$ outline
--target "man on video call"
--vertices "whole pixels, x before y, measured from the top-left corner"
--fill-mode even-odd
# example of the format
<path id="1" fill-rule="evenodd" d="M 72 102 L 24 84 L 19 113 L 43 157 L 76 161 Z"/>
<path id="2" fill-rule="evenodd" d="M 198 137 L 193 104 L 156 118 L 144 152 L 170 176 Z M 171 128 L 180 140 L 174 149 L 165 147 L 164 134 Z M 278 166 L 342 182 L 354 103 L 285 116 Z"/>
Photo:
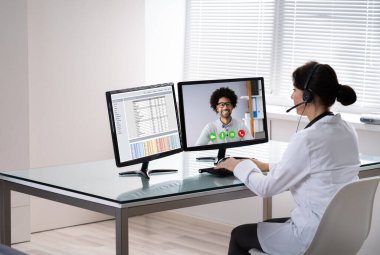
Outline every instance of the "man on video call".
<path id="1" fill-rule="evenodd" d="M 210 98 L 210 107 L 218 114 L 218 118 L 216 120 L 209 123 L 202 130 L 201 134 L 196 142 L 196 146 L 211 144 L 216 144 L 221 143 L 241 141 L 248 140 L 253 138 L 249 130 L 242 120 L 234 119 L 232 117 L 232 110 L 236 107 L 237 103 L 237 97 L 234 91 L 227 87 L 221 87 L 213 92 Z"/>

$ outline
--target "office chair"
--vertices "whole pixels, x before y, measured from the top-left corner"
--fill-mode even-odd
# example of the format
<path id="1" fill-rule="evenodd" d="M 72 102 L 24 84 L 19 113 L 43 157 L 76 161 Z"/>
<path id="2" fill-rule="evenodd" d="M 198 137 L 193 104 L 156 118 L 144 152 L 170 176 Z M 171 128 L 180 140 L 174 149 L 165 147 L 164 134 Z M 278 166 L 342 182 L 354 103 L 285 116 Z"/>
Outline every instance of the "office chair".
<path id="1" fill-rule="evenodd" d="M 307 255 L 335 255 L 339 254 L 350 255 L 355 255 L 361 248 L 369 233 L 371 226 L 372 215 L 374 200 L 380 177 L 363 179 L 346 185 L 340 189 L 328 205 L 319 225 L 315 235 L 310 245 L 304 254 Z M 250 255 L 267 254 L 255 249 L 250 249 Z"/>

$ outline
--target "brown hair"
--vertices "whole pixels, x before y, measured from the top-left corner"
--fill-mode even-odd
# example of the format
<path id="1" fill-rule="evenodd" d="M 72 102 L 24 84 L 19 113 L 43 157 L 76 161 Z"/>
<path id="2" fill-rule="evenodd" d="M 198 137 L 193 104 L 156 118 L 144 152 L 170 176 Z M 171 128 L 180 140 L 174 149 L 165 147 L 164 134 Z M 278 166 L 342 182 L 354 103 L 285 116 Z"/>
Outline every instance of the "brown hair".
<path id="1" fill-rule="evenodd" d="M 309 76 L 315 66 L 318 65 L 314 71 L 312 76 L 308 83 L 308 88 L 311 92 L 312 95 L 317 95 L 320 99 L 322 104 L 328 107 L 332 106 L 335 102 L 335 100 L 346 106 L 354 103 L 357 99 L 355 91 L 351 87 L 347 85 L 343 85 L 339 84 L 336 74 L 334 70 L 330 65 L 326 64 L 320 64 L 314 61 L 311 61 L 299 67 L 294 71 L 292 75 L 293 81 L 293 85 L 297 88 L 303 90 L 306 82 L 307 77 Z"/>

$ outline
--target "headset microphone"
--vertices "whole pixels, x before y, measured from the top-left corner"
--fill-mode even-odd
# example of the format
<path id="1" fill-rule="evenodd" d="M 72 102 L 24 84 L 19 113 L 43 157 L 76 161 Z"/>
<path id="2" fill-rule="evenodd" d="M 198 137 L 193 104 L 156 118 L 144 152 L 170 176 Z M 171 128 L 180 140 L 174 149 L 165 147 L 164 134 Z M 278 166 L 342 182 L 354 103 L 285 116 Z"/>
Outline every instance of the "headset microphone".
<path id="1" fill-rule="evenodd" d="M 306 104 L 308 103 L 304 101 L 304 102 L 299 103 L 295 105 L 287 110 L 286 109 L 286 113 L 287 113 L 294 109 L 295 108 L 296 108 L 301 105 Z"/>
<path id="2" fill-rule="evenodd" d="M 312 69 L 308 76 L 304 85 L 303 92 L 303 102 L 297 104 L 287 110 L 286 109 L 286 113 L 290 112 L 290 111 L 299 106 L 305 104 L 305 105 L 311 102 L 313 98 L 312 92 L 309 87 L 309 83 L 313 75 L 318 68 L 321 64 L 316 64 Z"/>

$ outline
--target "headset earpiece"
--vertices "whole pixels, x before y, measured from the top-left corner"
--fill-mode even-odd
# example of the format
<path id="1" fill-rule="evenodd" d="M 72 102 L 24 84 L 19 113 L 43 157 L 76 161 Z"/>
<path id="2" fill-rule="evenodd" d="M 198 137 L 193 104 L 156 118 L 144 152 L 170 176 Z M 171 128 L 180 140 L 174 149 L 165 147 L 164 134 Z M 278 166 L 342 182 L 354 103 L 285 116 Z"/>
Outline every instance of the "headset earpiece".
<path id="1" fill-rule="evenodd" d="M 311 71 L 308 76 L 305 83 L 304 82 L 303 95 L 303 102 L 297 104 L 286 110 L 287 113 L 296 108 L 302 105 L 305 105 L 311 102 L 313 98 L 312 92 L 309 88 L 309 82 L 311 79 L 313 75 L 316 70 L 321 64 L 316 64 Z M 298 128 L 297 129 L 298 131 Z"/>
<path id="2" fill-rule="evenodd" d="M 311 71 L 308 76 L 304 85 L 303 98 L 304 103 L 310 103 L 312 101 L 313 97 L 312 92 L 309 88 L 309 83 L 312 77 L 316 70 L 320 65 L 321 64 L 316 64 Z"/>
<path id="3" fill-rule="evenodd" d="M 304 89 L 303 94 L 303 101 L 306 103 L 310 103 L 312 100 L 312 95 L 310 90 L 308 89 Z"/>

